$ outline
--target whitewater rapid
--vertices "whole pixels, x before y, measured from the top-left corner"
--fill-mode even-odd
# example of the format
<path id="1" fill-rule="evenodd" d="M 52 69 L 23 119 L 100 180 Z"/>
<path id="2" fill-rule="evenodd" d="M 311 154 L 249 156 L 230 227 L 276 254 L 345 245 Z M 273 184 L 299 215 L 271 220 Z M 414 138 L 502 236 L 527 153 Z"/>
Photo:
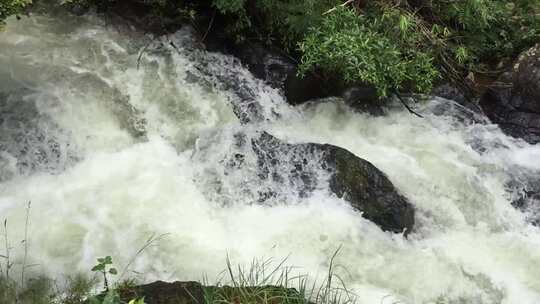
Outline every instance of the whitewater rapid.
<path id="1" fill-rule="evenodd" d="M 35 16 L 18 21 L 10 18 L 6 30 L 0 33 L 0 217 L 8 222 L 8 234 L 18 269 L 22 256 L 27 202 L 31 201 L 28 249 L 32 272 L 58 276 L 89 271 L 96 258 L 110 254 L 121 269 L 151 235 L 167 235 L 143 252 L 131 266 L 129 275 L 142 280 L 196 280 L 208 276 L 211 280 L 225 268 L 227 254 L 235 264 L 249 264 L 253 258 L 284 258 L 299 273 L 307 273 L 313 278 L 323 278 L 331 256 L 341 244 L 336 271 L 358 298 L 358 303 L 540 303 L 540 230 L 529 223 L 536 210 L 523 212 L 512 207 L 511 200 L 521 194 L 518 188 L 508 188 L 509 182 L 520 183 L 540 175 L 540 148 L 503 135 L 495 126 L 448 100 L 434 99 L 418 104 L 423 120 L 395 106 L 383 118 L 355 113 L 339 100 L 316 101 L 296 109 L 287 105 L 278 91 L 257 80 L 233 58 L 200 51 L 188 30 L 155 39 L 125 28 L 112 27 L 93 15 L 82 17 Z M 290 143 L 318 142 L 338 145 L 377 165 L 416 208 L 416 230 L 407 237 L 382 231 L 332 194 L 320 184 L 310 196 L 302 197 L 290 189 L 281 189 L 281 195 L 262 204 L 258 203 L 253 189 L 272 187 L 254 180 L 256 166 L 230 172 L 225 161 L 236 152 L 232 147 L 237 132 L 256 133 L 262 129 Z M 240 98 L 223 82 L 232 74 L 261 107 L 262 120 L 242 126 L 233 111 Z"/>

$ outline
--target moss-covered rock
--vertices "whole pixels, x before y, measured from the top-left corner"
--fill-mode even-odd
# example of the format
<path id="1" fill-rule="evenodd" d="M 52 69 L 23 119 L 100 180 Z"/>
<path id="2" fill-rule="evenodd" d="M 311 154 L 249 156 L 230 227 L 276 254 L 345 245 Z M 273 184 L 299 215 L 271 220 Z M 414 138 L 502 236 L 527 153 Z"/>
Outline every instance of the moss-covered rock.
<path id="1" fill-rule="evenodd" d="M 152 283 L 138 286 L 121 291 L 120 295 L 123 300 L 127 302 L 128 301 L 135 298 L 143 298 L 144 296 L 145 303 L 152 304 L 197 304 L 206 303 L 204 293 L 203 286 L 197 282 L 174 282 L 170 283 L 161 281 L 157 281 Z"/>
<path id="2" fill-rule="evenodd" d="M 319 148 L 325 150 L 327 162 L 334 171 L 330 181 L 330 188 L 337 196 L 341 197 L 350 202 L 354 208 L 363 212 L 364 217 L 374 222 L 384 230 L 396 232 L 400 232 L 404 230 L 406 234 L 412 230 L 414 223 L 414 209 L 407 199 L 398 192 L 386 175 L 369 162 L 342 148 L 330 145 L 323 145 Z"/>
<path id="3" fill-rule="evenodd" d="M 174 282 L 170 283 L 161 281 L 157 281 L 149 284 L 131 287 L 120 292 L 120 298 L 127 303 L 129 300 L 137 298 L 144 298 L 145 303 L 152 304 L 193 304 L 216 303 L 231 303 L 276 304 L 303 304 L 308 303 L 296 289 L 270 285 L 252 286 L 204 286 L 197 282 Z"/>
<path id="4" fill-rule="evenodd" d="M 327 172 L 330 191 L 349 202 L 354 209 L 362 212 L 363 216 L 378 225 L 382 230 L 408 234 L 414 227 L 414 208 L 405 197 L 401 195 L 391 182 L 386 175 L 369 162 L 340 147 L 327 144 L 308 143 L 300 144 L 288 144 L 263 131 L 259 138 L 252 140 L 252 146 L 258 158 L 258 170 L 261 178 L 273 179 L 277 182 L 282 181 L 287 181 L 283 186 L 292 185 L 300 188 L 295 190 L 302 195 L 306 195 L 315 188 L 320 187 L 324 177 L 320 175 L 321 169 Z"/>

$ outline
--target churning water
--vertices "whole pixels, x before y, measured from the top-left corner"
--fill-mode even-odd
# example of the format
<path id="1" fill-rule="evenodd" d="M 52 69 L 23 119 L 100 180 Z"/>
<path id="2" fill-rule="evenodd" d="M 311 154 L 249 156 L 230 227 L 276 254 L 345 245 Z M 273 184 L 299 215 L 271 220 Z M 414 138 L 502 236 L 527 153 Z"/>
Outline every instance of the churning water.
<path id="1" fill-rule="evenodd" d="M 88 270 L 97 256 L 112 255 L 118 265 L 125 265 L 151 234 L 169 234 L 137 258 L 131 267 L 141 279 L 188 280 L 217 274 L 224 268 L 227 253 L 234 263 L 247 263 L 254 258 L 288 258 L 287 264 L 299 267 L 295 270 L 315 277 L 324 275 L 329 259 L 339 245 L 344 246 L 336 259 L 338 273 L 359 298 L 359 303 L 540 303 L 540 230 L 529 223 L 539 216 L 531 205 L 524 213 L 511 205 L 540 173 L 540 148 L 507 137 L 495 126 L 448 100 L 435 99 L 418 106 L 426 118 L 420 119 L 397 107 L 381 118 L 355 113 L 337 100 L 315 102 L 300 108 L 288 107 L 279 92 L 256 80 L 233 58 L 201 51 L 187 30 L 155 40 L 127 29 L 112 28 L 92 15 L 83 18 L 35 16 L 18 21 L 10 20 L 5 31 L 0 33 L 0 216 L 8 222 L 8 234 L 17 263 L 21 260 L 27 202 L 31 201 L 29 236 L 29 263 L 39 263 L 31 271 L 59 275 Z M 309 195 L 299 195 L 295 187 L 259 180 L 253 155 L 241 155 L 235 142 L 263 130 L 291 143 L 311 142 L 336 144 L 377 165 L 416 208 L 416 229 L 406 239 L 400 234 L 385 233 L 330 193 L 322 178 Z M 267 191 L 277 194 L 261 202 L 257 194 Z M 249 118 L 250 124 L 241 124 L 237 117 Z"/>

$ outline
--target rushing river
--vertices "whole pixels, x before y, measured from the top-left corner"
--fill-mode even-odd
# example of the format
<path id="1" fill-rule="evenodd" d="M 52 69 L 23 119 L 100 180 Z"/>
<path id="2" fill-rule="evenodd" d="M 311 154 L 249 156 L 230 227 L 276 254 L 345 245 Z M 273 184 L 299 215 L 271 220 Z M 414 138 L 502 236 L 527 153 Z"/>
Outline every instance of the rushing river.
<path id="1" fill-rule="evenodd" d="M 533 207 L 523 212 L 511 206 L 511 201 L 522 194 L 518 186 L 540 175 L 540 148 L 503 135 L 497 127 L 448 100 L 434 99 L 417 106 L 425 118 L 421 119 L 395 106 L 384 118 L 355 113 L 338 100 L 316 102 L 297 108 L 288 106 L 279 92 L 254 79 L 234 58 L 200 51 L 188 30 L 154 39 L 128 29 L 112 27 L 96 17 L 36 16 L 18 21 L 10 18 L 6 30 L 0 33 L 0 218 L 6 220 L 14 262 L 21 263 L 27 203 L 31 201 L 28 234 L 28 262 L 32 272 L 60 276 L 80 271 L 87 272 L 97 257 L 111 255 L 119 267 L 126 265 L 150 235 L 168 234 L 138 256 L 130 268 L 140 280 L 194 280 L 217 275 L 225 268 L 227 253 L 234 264 L 247 264 L 254 258 L 288 258 L 286 263 L 315 278 L 324 276 L 333 252 L 342 244 L 336 263 L 340 277 L 359 297 L 358 303 L 540 303 L 540 230 L 529 222 L 538 215 Z M 264 130 L 290 143 L 313 142 L 338 145 L 377 165 L 416 208 L 416 229 L 407 237 L 382 231 L 332 194 L 323 182 L 306 197 L 289 188 L 257 180 L 256 166 L 243 166 L 241 170 L 231 170 L 226 160 L 235 153 L 232 142 L 238 132 L 255 133 Z M 241 98 L 225 78 L 232 77 L 261 107 L 262 119 L 242 126 L 231 107 Z M 263 188 L 280 194 L 258 204 L 256 193 Z"/>

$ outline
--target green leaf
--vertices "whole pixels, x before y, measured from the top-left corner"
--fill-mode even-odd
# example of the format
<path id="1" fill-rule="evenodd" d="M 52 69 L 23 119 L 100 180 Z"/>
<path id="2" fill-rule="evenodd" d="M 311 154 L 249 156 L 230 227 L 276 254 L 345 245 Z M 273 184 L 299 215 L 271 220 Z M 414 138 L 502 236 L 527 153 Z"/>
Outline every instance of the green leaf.
<path id="1" fill-rule="evenodd" d="M 91 296 L 93 297 L 88 298 L 88 303 L 91 304 L 102 304 L 100 300 L 95 296 Z"/>
<path id="2" fill-rule="evenodd" d="M 94 272 L 97 271 L 103 271 L 105 269 L 105 265 L 103 264 L 99 264 L 97 265 L 96 265 L 90 270 Z"/>
<path id="3" fill-rule="evenodd" d="M 135 299 L 130 300 L 128 303 L 129 304 L 145 304 L 144 300 L 144 296 L 143 298 Z"/>
<path id="4" fill-rule="evenodd" d="M 109 268 L 109 273 L 115 275 L 118 273 L 116 268 L 111 268 L 110 270 Z"/>
<path id="5" fill-rule="evenodd" d="M 410 25 L 410 21 L 408 17 L 405 15 L 401 15 L 400 18 L 399 23 L 399 27 L 401 31 L 402 32 L 406 32 L 408 29 Z"/>

